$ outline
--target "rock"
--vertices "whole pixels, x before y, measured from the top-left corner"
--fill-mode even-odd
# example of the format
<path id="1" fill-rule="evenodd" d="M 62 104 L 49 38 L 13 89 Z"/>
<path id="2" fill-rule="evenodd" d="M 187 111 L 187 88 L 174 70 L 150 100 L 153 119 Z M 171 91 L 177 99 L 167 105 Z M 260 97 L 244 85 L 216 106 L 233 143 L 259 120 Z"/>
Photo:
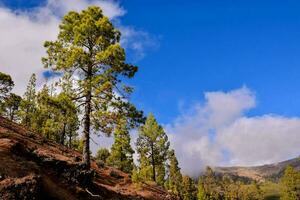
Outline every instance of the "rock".
<path id="1" fill-rule="evenodd" d="M 110 172 L 110 176 L 118 179 L 122 179 L 125 177 L 117 171 L 115 170 L 111 170 Z"/>
<path id="2" fill-rule="evenodd" d="M 11 200 L 21 199 L 24 200 L 32 200 L 39 199 L 39 195 L 41 190 L 41 178 L 38 176 L 34 175 L 30 175 L 22 178 L 11 178 L 0 182 L 0 199 Z"/>

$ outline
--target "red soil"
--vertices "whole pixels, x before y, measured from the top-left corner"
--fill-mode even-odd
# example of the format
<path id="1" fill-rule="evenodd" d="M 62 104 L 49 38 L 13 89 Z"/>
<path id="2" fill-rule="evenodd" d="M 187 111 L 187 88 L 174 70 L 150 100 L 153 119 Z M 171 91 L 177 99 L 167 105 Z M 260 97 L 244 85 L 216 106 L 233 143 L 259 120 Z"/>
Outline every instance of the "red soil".
<path id="1" fill-rule="evenodd" d="M 89 199 L 102 199 L 113 200 L 122 199 L 126 200 L 144 199 L 167 200 L 178 199 L 168 193 L 161 187 L 153 185 L 142 184 L 138 186 L 132 183 L 129 175 L 110 167 L 99 168 L 93 160 L 91 166 L 92 170 L 85 170 L 81 164 L 81 154 L 78 152 L 46 139 L 40 135 L 32 132 L 25 128 L 4 118 L 0 117 L 0 199 L 6 200 L 25 199 L 31 200 L 34 199 L 41 199 L 45 200 L 50 199 L 66 200 Z"/>

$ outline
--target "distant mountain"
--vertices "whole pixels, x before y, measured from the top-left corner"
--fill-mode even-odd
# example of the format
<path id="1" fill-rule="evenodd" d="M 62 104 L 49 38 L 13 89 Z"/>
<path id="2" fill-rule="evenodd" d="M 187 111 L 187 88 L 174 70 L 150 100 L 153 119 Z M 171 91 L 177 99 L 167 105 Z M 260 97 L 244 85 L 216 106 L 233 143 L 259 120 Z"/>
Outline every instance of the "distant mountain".
<path id="1" fill-rule="evenodd" d="M 236 179 L 242 179 L 246 181 L 256 180 L 257 181 L 264 181 L 269 180 L 276 181 L 283 175 L 285 168 L 289 165 L 297 169 L 298 170 L 300 170 L 300 157 L 296 158 L 277 163 L 270 164 L 266 165 L 250 167 L 215 167 L 214 170 L 216 174 L 221 176 L 226 175 Z"/>

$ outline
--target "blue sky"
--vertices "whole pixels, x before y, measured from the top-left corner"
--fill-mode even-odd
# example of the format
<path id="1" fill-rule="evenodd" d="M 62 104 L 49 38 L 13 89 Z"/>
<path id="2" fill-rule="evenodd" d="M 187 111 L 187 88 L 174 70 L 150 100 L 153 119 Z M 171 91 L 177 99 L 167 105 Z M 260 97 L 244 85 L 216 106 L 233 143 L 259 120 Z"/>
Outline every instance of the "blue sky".
<path id="1" fill-rule="evenodd" d="M 120 1 L 121 6 L 128 12 L 121 19 L 123 24 L 135 27 L 150 34 L 155 39 L 158 47 L 148 49 L 145 57 L 136 63 L 140 68 L 139 72 L 131 83 L 136 87 L 136 92 L 133 97 L 134 102 L 147 112 L 154 112 L 162 123 L 167 123 L 178 115 L 181 105 L 187 105 L 203 99 L 203 92 L 219 90 L 226 91 L 245 85 L 256 92 L 258 103 L 256 109 L 251 111 L 250 115 L 266 113 L 275 113 L 287 116 L 297 116 L 300 112 L 300 44 L 300 3 L 296 1 L 189 1 L 183 1 L 132 0 L 128 1 Z M 14 9 L 31 8 L 46 3 L 39 0 L 0 0 L 5 5 Z"/>
<path id="2" fill-rule="evenodd" d="M 138 88 L 139 99 L 160 116 L 162 121 L 167 121 L 175 115 L 178 110 L 178 103 L 182 101 L 188 104 L 203 98 L 203 91 L 230 90 L 245 85 L 256 92 L 259 104 L 252 114 L 275 113 L 288 116 L 299 115 L 300 107 L 300 85 L 299 81 L 300 69 L 300 15 L 299 11 L 300 5 L 297 1 L 242 1 L 187 1 L 183 4 L 177 1 L 158 3 L 162 1 L 147 1 L 146 6 L 144 1 L 134 1 L 123 4 L 129 13 L 123 18 L 125 23 L 132 24 L 142 28 L 155 35 L 161 36 L 159 49 L 150 53 L 143 60 L 138 63 L 141 68 L 136 80 Z"/>
<path id="3" fill-rule="evenodd" d="M 58 17 L 71 9 L 81 10 L 92 3 L 102 6 L 103 10 L 123 32 L 123 43 L 127 51 L 128 61 L 139 66 L 139 73 L 128 83 L 136 88 L 131 100 L 146 113 L 153 112 L 165 129 L 178 156 L 183 171 L 191 174 L 198 173 L 200 168 L 206 165 L 255 165 L 276 162 L 299 156 L 300 127 L 300 2 L 296 1 L 263 0 L 241 1 L 220 1 L 138 0 L 119 1 L 91 0 L 0 0 L 0 70 L 11 74 L 16 84 L 15 91 L 21 94 L 31 73 L 35 72 L 41 76 L 50 76 L 52 72 L 44 72 L 39 59 L 46 54 L 41 44 L 46 40 L 55 39 L 60 18 Z M 102 146 L 111 146 L 112 139 L 107 140 L 101 137 L 100 142 Z M 134 139 L 137 133 L 132 133 Z"/>

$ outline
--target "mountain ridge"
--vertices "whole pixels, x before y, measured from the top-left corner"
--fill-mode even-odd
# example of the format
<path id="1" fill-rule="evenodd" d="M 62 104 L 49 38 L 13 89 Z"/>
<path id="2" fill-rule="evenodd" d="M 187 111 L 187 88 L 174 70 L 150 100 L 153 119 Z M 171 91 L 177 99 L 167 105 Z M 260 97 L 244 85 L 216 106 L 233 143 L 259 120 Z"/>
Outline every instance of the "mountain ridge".
<path id="1" fill-rule="evenodd" d="M 249 179 L 249 181 L 253 180 L 258 181 L 265 181 L 269 180 L 278 181 L 278 179 L 282 176 L 284 171 L 286 167 L 290 165 L 291 166 L 298 170 L 300 170 L 300 157 L 295 158 L 270 164 L 261 165 L 257 166 L 251 166 L 245 167 L 241 166 L 221 167 L 213 167 L 213 169 L 217 175 L 223 176 L 224 175 L 228 175 L 232 177 Z"/>

